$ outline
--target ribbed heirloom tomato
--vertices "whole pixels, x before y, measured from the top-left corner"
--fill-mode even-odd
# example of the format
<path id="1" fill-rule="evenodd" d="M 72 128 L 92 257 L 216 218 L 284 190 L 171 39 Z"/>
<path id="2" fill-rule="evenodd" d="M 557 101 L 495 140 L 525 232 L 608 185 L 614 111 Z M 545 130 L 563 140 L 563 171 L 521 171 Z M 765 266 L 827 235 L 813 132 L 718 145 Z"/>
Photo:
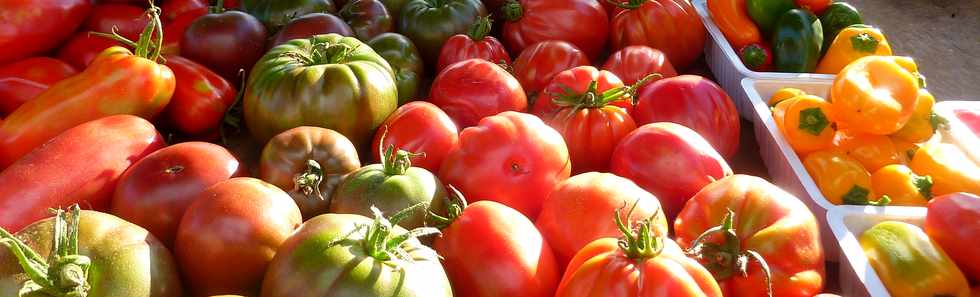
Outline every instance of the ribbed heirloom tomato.
<path id="1" fill-rule="evenodd" d="M 577 66 L 590 65 L 588 57 L 577 47 L 567 42 L 552 40 L 534 44 L 524 49 L 515 60 L 513 66 L 513 73 L 529 96 L 534 96 L 539 92 L 559 73 Z"/>
<path id="2" fill-rule="evenodd" d="M 489 35 L 491 30 L 492 22 L 489 17 L 481 17 L 472 26 L 467 34 L 458 34 L 450 37 L 442 47 L 438 60 L 437 71 L 440 71 L 450 65 L 458 62 L 473 58 L 483 59 L 494 63 L 511 64 L 511 59 L 504 47 L 495 37 Z"/>
<path id="3" fill-rule="evenodd" d="M 660 74 L 660 77 L 652 77 L 648 83 L 651 83 L 660 79 L 677 76 L 677 72 L 662 51 L 647 46 L 639 45 L 637 46 L 628 46 L 621 49 L 612 54 L 606 61 L 602 68 L 615 74 L 626 84 L 630 85 L 634 84 L 650 74 Z"/>
<path id="4" fill-rule="evenodd" d="M 638 125 L 642 125 L 656 122 L 672 122 L 680 124 L 692 129 L 703 137 L 725 158 L 732 157 L 737 151 L 739 146 L 740 122 L 738 113 L 732 100 L 722 88 L 710 80 L 700 76 L 692 75 L 682 75 L 675 77 L 659 80 L 640 89 L 637 95 L 634 117 Z"/>
<path id="5" fill-rule="evenodd" d="M 501 9 L 504 17 L 507 21 L 504 26 L 503 34 L 506 42 L 511 51 L 520 52 L 527 46 L 540 42 L 551 40 L 559 40 L 568 42 L 580 48 L 591 58 L 596 58 L 605 47 L 609 29 L 609 18 L 604 8 L 595 0 L 520 0 L 518 1 L 508 1 Z"/>
<path id="6" fill-rule="evenodd" d="M 689 0 L 629 0 L 628 3 L 621 3 L 617 13 L 612 17 L 610 42 L 613 49 L 617 50 L 630 45 L 646 45 L 663 51 L 673 65 L 679 69 L 686 69 L 702 54 L 706 38 L 706 30 L 698 14 Z"/>
<path id="7" fill-rule="evenodd" d="M 520 84 L 513 76 L 497 64 L 481 59 L 469 59 L 449 66 L 440 73 L 433 82 L 428 101 L 442 109 L 456 124 L 460 129 L 476 125 L 481 119 L 490 116 L 506 111 L 524 111 L 527 107 L 527 99 L 525 93 Z"/>

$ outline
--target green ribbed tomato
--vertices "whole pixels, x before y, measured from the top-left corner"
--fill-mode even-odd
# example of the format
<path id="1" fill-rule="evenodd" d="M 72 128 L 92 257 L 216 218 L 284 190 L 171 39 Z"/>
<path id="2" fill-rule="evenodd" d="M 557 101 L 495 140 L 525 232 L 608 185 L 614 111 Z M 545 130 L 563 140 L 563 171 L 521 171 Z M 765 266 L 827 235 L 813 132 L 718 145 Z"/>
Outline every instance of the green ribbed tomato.
<path id="1" fill-rule="evenodd" d="M 262 143 L 281 132 L 298 126 L 316 126 L 331 129 L 344 135 L 362 151 L 370 151 L 367 147 L 376 129 L 397 107 L 397 91 L 393 71 L 390 65 L 370 47 L 351 37 L 346 37 L 336 34 L 315 35 L 308 39 L 296 39 L 275 47 L 259 60 L 251 71 L 245 91 L 244 104 L 245 121 L 253 136 Z"/>

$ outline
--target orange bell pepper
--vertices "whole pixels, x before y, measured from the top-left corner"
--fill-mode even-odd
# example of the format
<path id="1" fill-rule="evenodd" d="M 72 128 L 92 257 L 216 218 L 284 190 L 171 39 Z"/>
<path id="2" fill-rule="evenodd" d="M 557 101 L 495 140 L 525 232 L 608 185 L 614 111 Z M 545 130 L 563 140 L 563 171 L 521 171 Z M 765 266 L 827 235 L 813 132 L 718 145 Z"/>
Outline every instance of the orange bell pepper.
<path id="1" fill-rule="evenodd" d="M 917 144 L 900 138 L 890 137 L 891 140 L 895 146 L 896 150 L 898 151 L 902 158 L 902 164 L 908 164 L 913 158 L 915 154 L 919 147 Z"/>
<path id="2" fill-rule="evenodd" d="M 833 140 L 833 147 L 860 162 L 869 172 L 873 172 L 887 165 L 896 164 L 902 164 L 904 159 L 900 152 L 888 136 L 867 134 L 845 129 L 838 130 Z"/>
<path id="3" fill-rule="evenodd" d="M 956 145 L 945 143 L 927 143 L 917 150 L 909 166 L 916 174 L 932 176 L 933 182 L 933 194 L 939 196 L 959 192 L 965 192 L 980 195 L 980 167 L 970 159 Z"/>
<path id="4" fill-rule="evenodd" d="M 848 65 L 838 74 L 833 83 L 830 100 L 835 119 L 847 127 L 861 132 L 879 135 L 888 135 L 896 132 L 908 122 L 914 110 L 918 96 L 919 82 L 914 62 L 911 58 L 890 56 L 868 56 L 859 59 Z"/>
<path id="5" fill-rule="evenodd" d="M 831 125 L 830 104 L 819 97 L 811 95 L 802 95 L 784 101 L 776 105 L 774 109 L 774 118 L 782 134 L 797 153 L 801 155 L 830 147 L 833 141 L 835 130 Z"/>
<path id="6" fill-rule="evenodd" d="M 768 102 L 768 106 L 774 106 L 780 102 L 789 99 L 806 94 L 805 92 L 799 89 L 795 88 L 781 88 L 774 93 L 770 98 Z"/>
<path id="7" fill-rule="evenodd" d="M 749 15 L 746 6 L 746 0 L 707 0 L 707 6 L 710 14 L 714 22 L 734 49 L 738 50 L 746 45 L 761 42 L 761 35 L 759 29 Z"/>
<path id="8" fill-rule="evenodd" d="M 889 197 L 883 197 L 877 201 L 872 201 L 868 198 L 872 196 L 870 174 L 858 161 L 840 152 L 831 150 L 822 150 L 807 155 L 804 160 L 804 166 L 827 200 L 836 205 L 846 204 L 853 205 L 884 205 L 889 203 Z"/>
<path id="9" fill-rule="evenodd" d="M 925 89 L 920 89 L 918 93 L 918 98 L 911 117 L 907 123 L 898 131 L 891 136 L 897 138 L 916 143 L 924 142 L 932 137 L 935 132 L 945 121 L 932 111 L 935 103 L 935 99 L 933 95 Z"/>
<path id="10" fill-rule="evenodd" d="M 13 112 L 0 126 L 0 169 L 4 168 L 63 131 L 89 121 L 116 114 L 130 114 L 150 119 L 163 110 L 169 101 L 175 89 L 174 73 L 166 66 L 159 63 L 162 35 L 158 8 L 151 7 L 151 20 L 137 43 L 114 34 L 114 37 L 135 48 L 135 54 L 122 47 L 110 47 L 98 55 L 89 67 L 79 74 L 59 82 Z"/>
<path id="11" fill-rule="evenodd" d="M 816 73 L 832 74 L 836 74 L 842 70 L 845 66 L 858 59 L 869 55 L 888 56 L 892 55 L 892 51 L 885 37 L 879 29 L 864 25 L 852 25 L 841 31 L 835 38 L 816 68 Z"/>
<path id="12" fill-rule="evenodd" d="M 930 176 L 924 176 L 916 175 L 911 169 L 904 165 L 896 164 L 891 164 L 883 167 L 874 172 L 871 177 L 872 192 L 876 195 L 887 195 L 891 200 L 890 205 L 911 206 L 925 206 L 932 197 L 932 187 L 933 183 Z"/>

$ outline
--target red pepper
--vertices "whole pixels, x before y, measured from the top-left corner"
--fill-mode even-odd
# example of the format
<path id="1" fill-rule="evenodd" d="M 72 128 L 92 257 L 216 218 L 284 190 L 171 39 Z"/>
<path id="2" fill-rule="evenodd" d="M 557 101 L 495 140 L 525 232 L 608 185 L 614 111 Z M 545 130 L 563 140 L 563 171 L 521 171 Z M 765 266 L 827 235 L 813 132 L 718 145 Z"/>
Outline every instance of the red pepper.
<path id="1" fill-rule="evenodd" d="M 166 56 L 166 65 L 173 71 L 176 81 L 176 86 L 172 97 L 164 112 L 164 117 L 174 128 L 183 133 L 194 136 L 200 136 L 216 132 L 226 111 L 235 100 L 236 91 L 230 83 L 220 76 L 202 65 L 185 58 L 177 56 Z"/>
<path id="2" fill-rule="evenodd" d="M 24 103 L 32 99 L 44 91 L 51 85 L 78 73 L 76 69 L 64 62 L 53 58 L 43 57 L 36 57 L 26 59 L 0 67 L 0 114 L 10 114 L 15 109 Z"/>
<path id="3" fill-rule="evenodd" d="M 158 11 L 154 6 L 151 10 L 152 20 L 141 36 L 139 42 L 133 42 L 117 35 L 108 35 L 135 48 L 135 54 L 122 47 L 112 47 L 104 51 L 81 73 L 56 84 L 16 110 L 0 126 L 0 168 L 4 168 L 60 133 L 75 126 L 89 121 L 116 114 L 131 114 L 151 119 L 162 110 L 170 100 L 175 88 L 174 74 L 169 68 L 158 63 L 163 34 L 153 34 L 161 29 Z"/>
<path id="4" fill-rule="evenodd" d="M 739 50 L 739 56 L 746 67 L 753 71 L 770 71 L 772 67 L 772 52 L 769 46 L 761 43 L 754 43 L 743 46 Z"/>

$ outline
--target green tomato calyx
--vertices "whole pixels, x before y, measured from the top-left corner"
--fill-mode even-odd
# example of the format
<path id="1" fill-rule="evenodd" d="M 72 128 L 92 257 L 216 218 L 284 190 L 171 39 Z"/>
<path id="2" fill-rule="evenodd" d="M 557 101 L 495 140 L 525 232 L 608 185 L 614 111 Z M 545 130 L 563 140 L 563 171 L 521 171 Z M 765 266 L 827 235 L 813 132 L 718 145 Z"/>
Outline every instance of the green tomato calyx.
<path id="1" fill-rule="evenodd" d="M 379 142 L 379 150 L 381 163 L 385 174 L 389 176 L 396 175 L 404 175 L 408 169 L 412 167 L 411 158 L 419 157 L 424 158 L 426 153 L 414 153 L 399 149 L 396 149 L 394 145 L 390 144 L 386 147 L 384 147 L 384 138 L 385 140 L 388 132 L 388 127 L 385 125 L 383 133 Z"/>
<path id="2" fill-rule="evenodd" d="M 320 190 L 320 186 L 323 180 L 324 176 L 321 165 L 316 161 L 311 159 L 306 162 L 307 167 L 304 172 L 296 175 L 293 180 L 294 182 L 294 191 L 301 193 L 311 199 L 325 200 Z"/>
<path id="3" fill-rule="evenodd" d="M 348 62 L 356 49 L 356 47 L 341 42 L 331 43 L 330 41 L 322 40 L 312 37 L 309 38 L 310 46 L 308 51 L 304 52 L 300 52 L 290 51 L 281 53 L 282 56 L 292 58 L 307 66 L 334 64 L 342 64 Z"/>
<path id="4" fill-rule="evenodd" d="M 606 2 L 623 9 L 631 10 L 640 8 L 645 3 L 649 2 L 649 0 L 629 0 L 628 2 L 624 2 L 619 0 L 605 0 Z"/>
<path id="5" fill-rule="evenodd" d="M 468 205 L 467 201 L 461 192 L 455 187 L 451 185 L 447 185 L 450 193 L 450 204 L 448 205 L 447 216 L 442 216 L 431 211 L 428 212 L 428 217 L 433 221 L 435 226 L 440 229 L 445 229 L 454 222 L 457 218 L 461 216 L 463 212 Z"/>
<path id="6" fill-rule="evenodd" d="M 55 211 L 55 219 L 53 229 L 53 243 L 48 260 L 44 259 L 23 242 L 2 228 L 0 228 L 0 245 L 7 247 L 17 259 L 28 278 L 19 292 L 18 296 L 83 297 L 87 296 L 90 287 L 87 282 L 88 274 L 91 261 L 87 256 L 78 254 L 78 233 L 80 213 L 80 207 L 76 204 L 70 207 L 68 213 L 60 209 Z"/>
<path id="7" fill-rule="evenodd" d="M 378 208 L 372 206 L 371 209 L 375 216 L 373 223 L 367 227 L 362 245 L 366 254 L 376 259 L 384 261 L 396 259 L 407 261 L 412 261 L 412 259 L 404 249 L 401 244 L 411 239 L 431 235 L 442 234 L 438 229 L 430 227 L 422 227 L 410 230 L 402 234 L 395 235 L 392 231 L 395 230 L 395 225 L 402 220 L 410 216 L 411 213 L 421 208 L 425 208 L 427 204 L 419 203 L 403 210 L 386 219 Z"/>
<path id="8" fill-rule="evenodd" d="M 519 1 L 515 0 L 508 0 L 501 8 L 503 15 L 505 20 L 512 22 L 516 22 L 522 18 L 524 13 L 523 8 Z"/>
<path id="9" fill-rule="evenodd" d="M 467 35 L 474 41 L 482 41 L 490 32 L 492 28 L 492 21 L 489 16 L 481 16 L 483 17 L 478 17 L 477 21 L 473 24 L 469 31 Z"/>
<path id="10" fill-rule="evenodd" d="M 653 226 L 656 218 L 662 214 L 658 209 L 653 216 L 636 222 L 637 226 L 632 226 L 632 222 L 629 219 L 639 203 L 639 199 L 636 200 L 625 216 L 626 222 L 623 221 L 622 211 L 626 205 L 614 211 L 614 221 L 621 232 L 623 237 L 618 240 L 618 245 L 623 251 L 628 258 L 637 260 L 654 258 L 660 255 L 664 248 L 663 237 L 654 233 Z"/>
<path id="11" fill-rule="evenodd" d="M 160 18 L 160 8 L 154 5 L 150 0 L 150 7 L 146 12 L 150 20 L 139 36 L 138 41 L 134 42 L 122 36 L 117 32 L 118 28 L 113 26 L 110 33 L 98 32 L 89 32 L 89 34 L 103 37 L 117 41 L 133 49 L 135 56 L 145 58 L 155 62 L 159 62 L 163 48 L 163 27 Z"/>
<path id="12" fill-rule="evenodd" d="M 729 209 L 721 224 L 707 230 L 700 235 L 691 243 L 691 247 L 685 253 L 703 263 L 716 280 L 721 281 L 734 277 L 737 273 L 743 278 L 747 277 L 749 264 L 752 260 L 758 263 L 763 273 L 767 291 L 767 296 L 773 297 L 771 274 L 768 264 L 760 254 L 752 250 L 742 250 L 739 238 L 734 227 L 735 213 Z M 705 242 L 710 238 L 721 239 L 713 242 Z M 721 235 L 720 238 L 712 235 Z"/>

